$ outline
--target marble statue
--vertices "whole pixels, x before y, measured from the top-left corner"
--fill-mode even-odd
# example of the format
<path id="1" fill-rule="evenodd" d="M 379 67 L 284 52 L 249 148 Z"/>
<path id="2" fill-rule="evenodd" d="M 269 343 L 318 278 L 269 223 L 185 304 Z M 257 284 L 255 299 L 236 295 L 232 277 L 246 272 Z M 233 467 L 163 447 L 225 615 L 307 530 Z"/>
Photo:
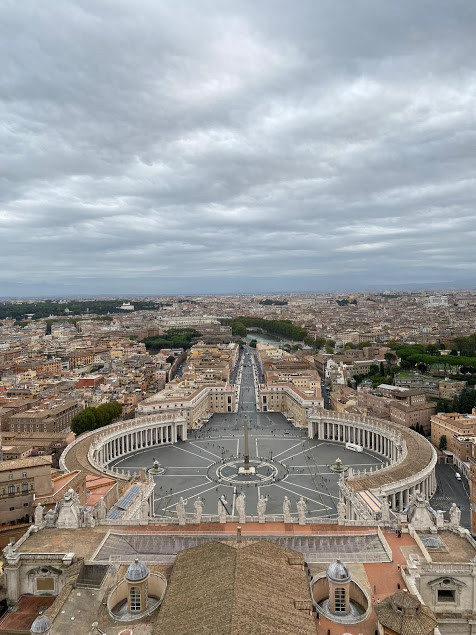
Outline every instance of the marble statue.
<path id="1" fill-rule="evenodd" d="M 236 508 L 238 513 L 240 525 L 246 523 L 246 513 L 245 509 L 246 505 L 245 494 L 242 492 L 237 496 L 236 501 Z"/>
<path id="2" fill-rule="evenodd" d="M 283 505 L 283 509 L 284 523 L 292 523 L 291 510 L 291 503 L 287 496 L 284 497 Z"/>
<path id="3" fill-rule="evenodd" d="M 299 525 L 305 525 L 306 523 L 306 517 L 305 517 L 307 510 L 307 505 L 302 496 L 301 497 L 298 501 L 297 504 L 298 519 Z"/>
<path id="4" fill-rule="evenodd" d="M 150 505 L 148 499 L 144 498 L 141 502 L 141 519 L 145 521 L 147 521 L 149 517 L 150 511 Z"/>
<path id="5" fill-rule="evenodd" d="M 455 503 L 453 502 L 449 511 L 450 519 L 450 525 L 455 528 L 459 527 L 460 525 L 461 511 Z"/>
<path id="6" fill-rule="evenodd" d="M 439 528 L 443 528 L 444 526 L 444 512 L 441 510 L 437 510 L 436 513 L 436 527 Z"/>
<path id="7" fill-rule="evenodd" d="M 97 508 L 97 512 L 98 520 L 104 520 L 106 517 L 107 512 L 106 508 L 106 504 L 104 498 L 101 498 L 98 503 Z"/>
<path id="8" fill-rule="evenodd" d="M 219 522 L 222 523 L 226 523 L 227 508 L 226 510 L 227 501 L 224 495 L 223 495 L 219 498 L 218 503 L 218 510 Z"/>
<path id="9" fill-rule="evenodd" d="M 381 518 L 383 522 L 389 522 L 390 520 L 390 509 L 387 496 L 383 495 L 382 497 L 381 510 Z"/>
<path id="10" fill-rule="evenodd" d="M 83 526 L 88 528 L 92 528 L 96 526 L 96 521 L 92 513 L 87 511 L 86 511 L 84 515 L 84 522 Z"/>
<path id="11" fill-rule="evenodd" d="M 59 510 L 58 516 L 56 522 L 56 527 L 60 529 L 76 529 L 80 527 L 81 523 L 81 512 L 79 502 L 79 498 L 75 494 L 74 490 L 70 488 L 65 494 Z"/>
<path id="12" fill-rule="evenodd" d="M 41 527 L 43 523 L 43 517 L 44 507 L 39 503 L 38 503 L 35 509 L 34 516 L 34 523 L 37 527 Z"/>
<path id="13" fill-rule="evenodd" d="M 185 525 L 186 523 L 186 514 L 185 509 L 186 501 L 184 501 L 183 497 L 180 497 L 176 507 L 179 525 Z"/>
<path id="14" fill-rule="evenodd" d="M 260 495 L 259 500 L 258 498 L 257 508 L 258 522 L 261 523 L 265 523 L 265 515 L 266 511 L 267 497 Z"/>
<path id="15" fill-rule="evenodd" d="M 341 500 L 337 503 L 337 509 L 338 521 L 339 523 L 345 520 L 346 512 L 346 507 L 345 503 Z"/>
<path id="16" fill-rule="evenodd" d="M 45 519 L 46 527 L 51 528 L 55 526 L 55 512 L 51 508 L 45 515 Z"/>
<path id="17" fill-rule="evenodd" d="M 194 521 L 197 525 L 201 523 L 201 519 L 203 512 L 203 501 L 199 497 L 195 500 L 194 505 Z"/>

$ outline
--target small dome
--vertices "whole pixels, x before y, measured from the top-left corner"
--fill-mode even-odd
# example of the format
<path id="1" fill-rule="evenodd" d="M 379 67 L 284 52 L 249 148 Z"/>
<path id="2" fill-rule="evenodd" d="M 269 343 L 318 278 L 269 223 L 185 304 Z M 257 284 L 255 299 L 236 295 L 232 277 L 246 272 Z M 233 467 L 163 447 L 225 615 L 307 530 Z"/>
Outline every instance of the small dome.
<path id="1" fill-rule="evenodd" d="M 46 615 L 40 614 L 34 621 L 30 629 L 30 634 L 45 634 L 49 632 L 52 627 L 52 624 L 50 620 Z"/>
<path id="2" fill-rule="evenodd" d="M 350 581 L 351 576 L 348 569 L 346 565 L 339 560 L 329 565 L 326 575 L 328 579 L 333 582 L 338 583 L 344 583 Z"/>
<path id="3" fill-rule="evenodd" d="M 136 558 L 133 563 L 130 564 L 126 573 L 125 578 L 128 581 L 139 581 L 145 579 L 149 575 L 149 571 L 146 565 L 141 561 Z"/>

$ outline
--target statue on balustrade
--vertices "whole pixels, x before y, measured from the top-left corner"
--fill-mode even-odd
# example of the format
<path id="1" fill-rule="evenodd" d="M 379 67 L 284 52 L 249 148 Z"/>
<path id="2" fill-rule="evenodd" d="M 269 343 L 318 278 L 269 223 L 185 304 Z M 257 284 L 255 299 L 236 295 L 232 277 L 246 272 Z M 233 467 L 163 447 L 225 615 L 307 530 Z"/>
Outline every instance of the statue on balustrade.
<path id="1" fill-rule="evenodd" d="M 227 503 L 226 497 L 223 494 L 218 500 L 218 510 L 219 522 L 222 523 L 226 523 L 227 509 L 226 507 Z"/>
<path id="2" fill-rule="evenodd" d="M 287 496 L 284 497 L 283 505 L 283 509 L 284 523 L 292 523 L 291 510 L 291 503 Z"/>
<path id="3" fill-rule="evenodd" d="M 239 519 L 240 524 L 246 523 L 246 498 L 244 492 L 242 492 L 237 496 L 236 501 L 236 508 L 238 513 Z"/>
<path id="4" fill-rule="evenodd" d="M 257 505 L 258 522 L 261 523 L 265 523 L 265 517 L 267 501 L 267 497 L 260 495 Z"/>
<path id="5" fill-rule="evenodd" d="M 455 528 L 459 527 L 460 525 L 461 511 L 457 505 L 453 502 L 450 508 L 449 514 L 450 516 L 450 525 Z"/>
<path id="6" fill-rule="evenodd" d="M 200 524 L 202 515 L 203 513 L 203 507 L 204 507 L 202 499 L 198 497 L 195 501 L 194 504 L 194 521 L 196 524 Z"/>
<path id="7" fill-rule="evenodd" d="M 306 523 L 306 519 L 307 505 L 302 496 L 298 501 L 297 503 L 298 521 L 300 525 L 305 525 Z"/>
<path id="8" fill-rule="evenodd" d="M 180 497 L 176 507 L 179 525 L 185 525 L 186 523 L 186 514 L 185 509 L 186 501 L 184 501 L 183 497 Z"/>
<path id="9" fill-rule="evenodd" d="M 34 523 L 37 527 L 41 527 L 43 524 L 43 517 L 44 507 L 39 503 L 38 503 L 35 509 L 34 516 Z"/>

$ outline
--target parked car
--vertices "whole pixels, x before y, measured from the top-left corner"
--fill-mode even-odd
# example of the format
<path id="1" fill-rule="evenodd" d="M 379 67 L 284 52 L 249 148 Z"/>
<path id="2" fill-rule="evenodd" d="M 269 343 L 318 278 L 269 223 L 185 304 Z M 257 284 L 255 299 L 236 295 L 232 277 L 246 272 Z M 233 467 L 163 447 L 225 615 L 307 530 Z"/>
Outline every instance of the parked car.
<path id="1" fill-rule="evenodd" d="M 455 478 L 459 481 L 463 480 L 462 479 L 461 474 L 458 472 L 455 473 Z"/>

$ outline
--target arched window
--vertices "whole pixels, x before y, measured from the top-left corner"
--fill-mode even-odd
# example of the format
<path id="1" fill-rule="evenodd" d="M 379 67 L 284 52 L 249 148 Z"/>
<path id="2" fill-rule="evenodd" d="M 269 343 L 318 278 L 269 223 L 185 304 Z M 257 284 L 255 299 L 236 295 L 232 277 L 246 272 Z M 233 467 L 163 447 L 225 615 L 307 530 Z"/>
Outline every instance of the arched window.
<path id="1" fill-rule="evenodd" d="M 22 485 L 22 492 L 28 492 L 28 484 L 27 482 L 23 482 Z"/>
<path id="2" fill-rule="evenodd" d="M 13 484 L 12 484 L 8 486 L 8 494 L 14 494 L 15 492 L 15 488 Z"/>
<path id="3" fill-rule="evenodd" d="M 335 611 L 336 613 L 345 612 L 346 608 L 346 604 L 345 589 L 341 588 L 337 588 L 336 590 L 335 588 Z"/>
<path id="4" fill-rule="evenodd" d="M 131 587 L 129 592 L 130 596 L 130 612 L 141 612 L 141 598 L 140 591 L 138 587 Z"/>

